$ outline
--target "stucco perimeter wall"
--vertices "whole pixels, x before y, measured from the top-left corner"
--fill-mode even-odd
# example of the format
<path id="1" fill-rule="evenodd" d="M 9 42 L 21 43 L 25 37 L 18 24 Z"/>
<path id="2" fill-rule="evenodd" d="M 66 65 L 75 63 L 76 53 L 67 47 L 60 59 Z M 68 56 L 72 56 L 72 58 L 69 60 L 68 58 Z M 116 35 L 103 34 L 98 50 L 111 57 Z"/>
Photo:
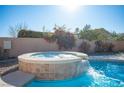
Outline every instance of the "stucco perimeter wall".
<path id="1" fill-rule="evenodd" d="M 113 41 L 114 47 L 114 51 L 124 51 L 124 41 Z"/>
<path id="2" fill-rule="evenodd" d="M 57 51 L 58 49 L 58 44 L 57 46 L 56 42 L 52 43 L 50 43 L 45 40 L 41 38 L 0 38 L 0 47 L 4 48 L 3 47 L 3 41 L 6 40 L 11 40 L 12 44 L 12 48 L 10 50 L 9 55 L 12 56 L 17 56 L 21 54 L 32 52 L 36 52 L 47 51 L 51 50 L 52 51 Z M 114 51 L 124 51 L 124 41 L 112 41 L 114 45 Z M 77 39 L 76 42 L 76 46 L 71 50 L 69 51 L 78 51 L 78 48 L 82 41 L 83 40 Z M 93 42 L 89 42 L 91 47 L 90 48 L 88 52 L 94 52 L 95 45 L 94 42 L 96 41 L 91 41 Z"/>
<path id="3" fill-rule="evenodd" d="M 2 45 L 4 40 L 11 40 L 12 44 L 12 48 L 10 50 L 10 54 L 8 55 L 13 56 L 17 56 L 24 53 L 33 52 L 47 51 L 50 50 L 58 50 L 58 47 L 56 43 L 55 42 L 53 43 L 49 43 L 45 40 L 40 38 L 8 38 L 10 39 L 6 38 L 0 38 L 0 46 L 4 47 L 2 46 L 4 45 Z"/>
<path id="4" fill-rule="evenodd" d="M 2 40 L 0 38 L 0 47 L 2 47 L 3 43 L 2 45 Z"/>

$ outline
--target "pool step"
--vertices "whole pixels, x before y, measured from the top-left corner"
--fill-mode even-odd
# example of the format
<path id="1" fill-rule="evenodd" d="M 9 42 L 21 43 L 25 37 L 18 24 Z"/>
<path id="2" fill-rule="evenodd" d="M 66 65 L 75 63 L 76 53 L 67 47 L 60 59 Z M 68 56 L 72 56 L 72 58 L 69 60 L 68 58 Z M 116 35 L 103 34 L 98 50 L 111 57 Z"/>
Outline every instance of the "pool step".
<path id="1" fill-rule="evenodd" d="M 27 83 L 28 82 L 35 78 L 35 75 L 27 73 L 20 71 L 14 71 L 16 72 L 12 72 L 3 76 L 2 79 L 4 81 L 9 84 L 13 85 L 14 86 L 20 87 Z"/>

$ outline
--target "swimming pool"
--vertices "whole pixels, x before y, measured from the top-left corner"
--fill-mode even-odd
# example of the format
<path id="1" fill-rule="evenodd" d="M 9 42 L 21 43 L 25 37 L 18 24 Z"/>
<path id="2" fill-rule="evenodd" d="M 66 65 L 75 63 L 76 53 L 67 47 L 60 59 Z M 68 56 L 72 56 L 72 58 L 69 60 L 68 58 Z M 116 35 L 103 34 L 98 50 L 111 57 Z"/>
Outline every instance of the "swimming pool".
<path id="1" fill-rule="evenodd" d="M 36 80 L 36 79 L 32 81 L 25 85 L 27 87 L 124 87 L 124 62 L 116 61 L 112 60 L 114 61 L 111 61 L 107 62 L 109 61 L 97 60 L 89 60 L 89 64 L 90 66 L 87 72 L 85 73 L 84 73 L 78 77 L 64 80 Z"/>

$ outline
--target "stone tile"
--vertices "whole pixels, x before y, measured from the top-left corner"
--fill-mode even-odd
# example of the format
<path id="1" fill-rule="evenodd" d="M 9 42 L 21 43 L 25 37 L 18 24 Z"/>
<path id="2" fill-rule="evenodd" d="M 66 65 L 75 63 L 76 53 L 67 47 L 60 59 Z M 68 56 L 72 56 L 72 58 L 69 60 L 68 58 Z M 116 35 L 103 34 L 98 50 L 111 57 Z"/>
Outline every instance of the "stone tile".
<path id="1" fill-rule="evenodd" d="M 49 80 L 54 80 L 55 78 L 55 73 L 49 73 Z"/>
<path id="2" fill-rule="evenodd" d="M 49 80 L 49 73 L 39 73 L 41 74 L 37 74 L 37 76 L 39 79 L 48 80 Z"/>
<path id="3" fill-rule="evenodd" d="M 49 67 L 49 73 L 55 73 L 55 64 L 50 64 Z"/>
<path id="4" fill-rule="evenodd" d="M 60 73 L 60 74 L 65 72 L 66 71 L 65 68 L 66 64 L 55 64 L 55 73 Z"/>
<path id="5" fill-rule="evenodd" d="M 60 80 L 65 79 L 64 75 L 60 73 L 55 73 L 55 78 L 53 79 L 58 80 Z"/>
<path id="6" fill-rule="evenodd" d="M 45 64 L 42 66 L 44 70 L 44 73 L 49 73 L 49 64 Z"/>

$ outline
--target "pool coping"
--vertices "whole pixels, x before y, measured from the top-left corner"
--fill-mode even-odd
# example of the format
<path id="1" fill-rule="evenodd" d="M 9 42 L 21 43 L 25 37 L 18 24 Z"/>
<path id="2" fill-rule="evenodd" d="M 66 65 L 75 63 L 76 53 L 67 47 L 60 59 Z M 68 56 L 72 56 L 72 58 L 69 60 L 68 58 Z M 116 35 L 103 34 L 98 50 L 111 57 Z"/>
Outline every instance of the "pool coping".
<path id="1" fill-rule="evenodd" d="M 88 55 L 83 53 L 77 52 L 63 51 L 58 52 L 54 51 L 57 53 L 65 53 L 72 54 L 76 56 L 75 58 L 60 58 L 62 59 L 58 58 L 48 58 L 50 59 L 46 58 L 41 58 L 35 57 L 31 57 L 31 55 L 39 53 L 47 53 L 45 52 L 36 52 L 23 54 L 19 56 L 18 55 L 18 60 L 21 62 L 25 62 L 36 63 L 37 61 L 37 64 L 45 64 L 43 63 L 48 64 L 56 64 L 54 63 L 59 64 L 63 63 L 61 64 L 66 63 L 75 62 L 83 60 L 87 60 L 88 59 Z M 52 52 L 54 52 L 53 50 Z"/>
<path id="2" fill-rule="evenodd" d="M 111 61 L 119 61 L 124 62 L 124 57 L 121 57 L 113 55 L 108 55 L 110 56 L 106 55 L 108 56 L 89 56 L 89 60 L 98 60 Z"/>

